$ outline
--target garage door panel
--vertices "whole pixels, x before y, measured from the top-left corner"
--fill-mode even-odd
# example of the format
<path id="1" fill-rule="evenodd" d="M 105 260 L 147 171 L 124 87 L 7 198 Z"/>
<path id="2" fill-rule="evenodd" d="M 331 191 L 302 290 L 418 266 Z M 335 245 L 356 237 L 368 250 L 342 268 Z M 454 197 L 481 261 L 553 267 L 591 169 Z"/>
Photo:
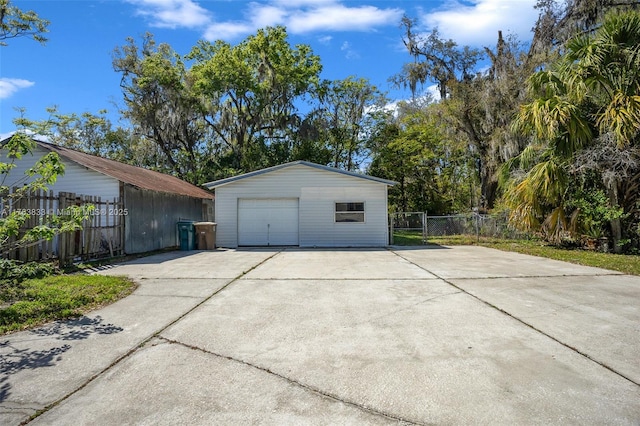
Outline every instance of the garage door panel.
<path id="1" fill-rule="evenodd" d="M 291 245 L 298 245 L 298 199 L 239 199 L 238 206 L 238 244 L 248 246 Z"/>

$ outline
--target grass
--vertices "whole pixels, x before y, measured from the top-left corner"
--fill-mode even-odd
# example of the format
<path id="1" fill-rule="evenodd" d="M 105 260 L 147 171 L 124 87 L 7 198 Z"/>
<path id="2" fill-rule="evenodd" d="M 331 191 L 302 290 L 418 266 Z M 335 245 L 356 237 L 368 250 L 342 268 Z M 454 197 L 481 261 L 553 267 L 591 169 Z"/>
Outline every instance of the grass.
<path id="1" fill-rule="evenodd" d="M 131 293 L 137 285 L 127 278 L 95 275 L 58 275 L 37 279 L 25 280 L 17 286 L 9 288 L 0 288 L 0 335 L 40 325 L 55 320 L 59 320 L 77 317 L 85 313 L 113 302 Z"/>
<path id="2" fill-rule="evenodd" d="M 549 245 L 542 241 L 532 240 L 510 240 L 471 236 L 458 236 L 446 237 L 431 237 L 427 239 L 427 244 L 444 245 L 476 245 L 552 259 L 588 266 L 597 267 L 620 272 L 631 275 L 640 275 L 640 255 L 620 255 L 587 250 L 562 248 Z M 403 232 L 394 234 L 394 245 L 422 245 L 422 239 L 421 234 Z"/>
<path id="3" fill-rule="evenodd" d="M 422 235 L 420 231 L 395 231 L 393 237 L 393 244 L 396 245 L 404 246 L 419 245 L 423 245 L 423 239 Z"/>

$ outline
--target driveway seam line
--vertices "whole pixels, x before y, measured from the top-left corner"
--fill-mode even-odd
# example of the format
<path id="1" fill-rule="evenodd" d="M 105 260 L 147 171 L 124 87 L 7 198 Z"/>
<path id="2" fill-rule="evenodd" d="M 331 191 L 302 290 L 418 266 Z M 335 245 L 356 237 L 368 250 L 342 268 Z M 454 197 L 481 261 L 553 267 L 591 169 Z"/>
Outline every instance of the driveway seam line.
<path id="1" fill-rule="evenodd" d="M 176 344 L 185 347 L 189 349 L 198 351 L 250 367 L 271 375 L 283 380 L 288 383 L 323 397 L 327 398 L 336 402 L 344 404 L 365 412 L 392 420 L 403 422 L 419 426 L 426 426 L 426 423 L 422 423 L 378 410 L 355 402 L 340 398 L 339 396 L 329 393 L 318 388 L 288 377 L 284 375 L 271 370 L 269 368 L 260 366 L 234 357 L 221 354 L 199 347 L 161 336 L 157 337 L 171 344 Z"/>
<path id="2" fill-rule="evenodd" d="M 441 279 L 437 277 L 413 278 L 396 278 L 392 277 L 386 278 L 318 278 L 278 278 L 274 277 L 268 278 L 264 278 L 242 277 L 241 280 L 254 281 L 335 281 L 341 281 L 339 282 L 348 281 L 387 281 L 391 280 L 396 281 L 431 281 Z"/>
<path id="3" fill-rule="evenodd" d="M 397 256 L 411 263 L 427 272 L 439 277 L 442 281 L 479 301 L 484 304 L 504 314 L 531 329 L 543 335 L 576 353 L 606 369 L 618 376 L 639 387 L 640 387 L 640 383 L 604 363 L 596 359 L 590 355 L 564 342 L 518 317 L 470 292 L 463 288 L 425 268 L 399 254 L 391 249 L 387 249 Z"/>
<path id="4" fill-rule="evenodd" d="M 143 276 L 145 277 L 134 277 L 133 279 L 141 281 L 152 281 L 150 280 L 157 281 L 194 281 L 217 280 L 233 280 L 238 278 L 236 277 L 178 277 L 172 278 Z"/>
<path id="5" fill-rule="evenodd" d="M 511 279 L 520 279 L 543 278 L 572 278 L 595 277 L 616 277 L 625 276 L 625 274 L 619 273 L 598 273 L 594 274 L 569 274 L 547 275 L 519 275 L 517 276 L 501 275 L 482 277 L 453 277 L 450 279 L 461 280 L 479 280 L 502 279 L 506 278 Z M 426 271 L 427 269 L 421 268 Z M 433 274 L 433 272 L 428 271 Z"/>
<path id="6" fill-rule="evenodd" d="M 129 357 L 155 338 L 162 338 L 160 334 L 192 312 L 204 304 L 237 281 L 243 276 L 265 263 L 283 251 L 279 250 L 234 278 L 177 318 L 150 335 L 134 346 L 125 353 L 116 359 L 106 367 L 90 377 L 78 387 L 62 397 L 38 410 L 27 419 L 20 423 L 21 426 L 29 423 L 38 417 L 54 408 L 72 396 L 109 371 L 118 364 Z"/>
<path id="7" fill-rule="evenodd" d="M 177 295 L 164 295 L 142 294 L 131 294 L 131 296 L 139 297 L 154 298 L 172 298 L 193 299 L 199 299 L 203 296 L 199 296 Z"/>

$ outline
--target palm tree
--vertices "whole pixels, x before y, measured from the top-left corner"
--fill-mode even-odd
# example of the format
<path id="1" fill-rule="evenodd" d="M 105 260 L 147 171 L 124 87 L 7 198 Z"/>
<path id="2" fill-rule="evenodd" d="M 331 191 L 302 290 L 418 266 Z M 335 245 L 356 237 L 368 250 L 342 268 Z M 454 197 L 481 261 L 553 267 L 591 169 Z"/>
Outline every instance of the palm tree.
<path id="1" fill-rule="evenodd" d="M 523 228 L 544 230 L 553 240 L 570 231 L 577 215 L 572 215 L 572 222 L 566 211 L 567 192 L 575 178 L 575 171 L 579 168 L 576 160 L 585 157 L 580 155 L 607 141 L 614 141 L 618 150 L 639 148 L 640 110 L 640 12 L 607 15 L 602 25 L 591 35 L 580 35 L 566 43 L 564 55 L 547 70 L 535 73 L 529 80 L 529 88 L 534 97 L 533 101 L 521 107 L 514 124 L 515 129 L 531 136 L 531 145 L 506 166 L 512 171 L 517 168 L 521 171 L 519 179 L 511 176 L 505 198 L 512 211 L 512 219 Z M 619 191 L 623 179 L 611 179 L 611 172 L 605 182 L 609 195 L 611 208 L 619 208 Z M 615 248 L 620 250 L 621 229 L 620 216 L 610 219 Z"/>

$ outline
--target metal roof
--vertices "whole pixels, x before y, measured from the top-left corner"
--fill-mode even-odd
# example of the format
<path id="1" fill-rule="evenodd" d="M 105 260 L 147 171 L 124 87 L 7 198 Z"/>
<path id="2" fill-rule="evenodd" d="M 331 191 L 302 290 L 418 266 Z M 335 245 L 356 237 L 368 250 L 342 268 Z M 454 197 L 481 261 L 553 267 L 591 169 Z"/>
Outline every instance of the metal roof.
<path id="1" fill-rule="evenodd" d="M 196 198 L 207 199 L 213 199 L 214 195 L 204 189 L 172 176 L 158 172 L 122 163 L 112 160 L 88 154 L 68 148 L 40 141 L 36 141 L 37 145 L 42 148 L 51 152 L 55 152 L 62 157 L 94 171 L 98 172 L 139 188 L 161 192 L 183 195 Z"/>
<path id="2" fill-rule="evenodd" d="M 396 184 L 397 182 L 359 173 L 343 170 L 327 166 L 305 161 L 295 161 L 293 162 L 287 163 L 259 170 L 219 180 L 203 184 L 207 188 L 212 189 L 235 182 L 236 181 L 257 176 L 291 167 L 300 165 L 314 168 L 325 171 L 342 174 L 352 177 L 369 180 L 375 182 L 392 186 Z"/>

